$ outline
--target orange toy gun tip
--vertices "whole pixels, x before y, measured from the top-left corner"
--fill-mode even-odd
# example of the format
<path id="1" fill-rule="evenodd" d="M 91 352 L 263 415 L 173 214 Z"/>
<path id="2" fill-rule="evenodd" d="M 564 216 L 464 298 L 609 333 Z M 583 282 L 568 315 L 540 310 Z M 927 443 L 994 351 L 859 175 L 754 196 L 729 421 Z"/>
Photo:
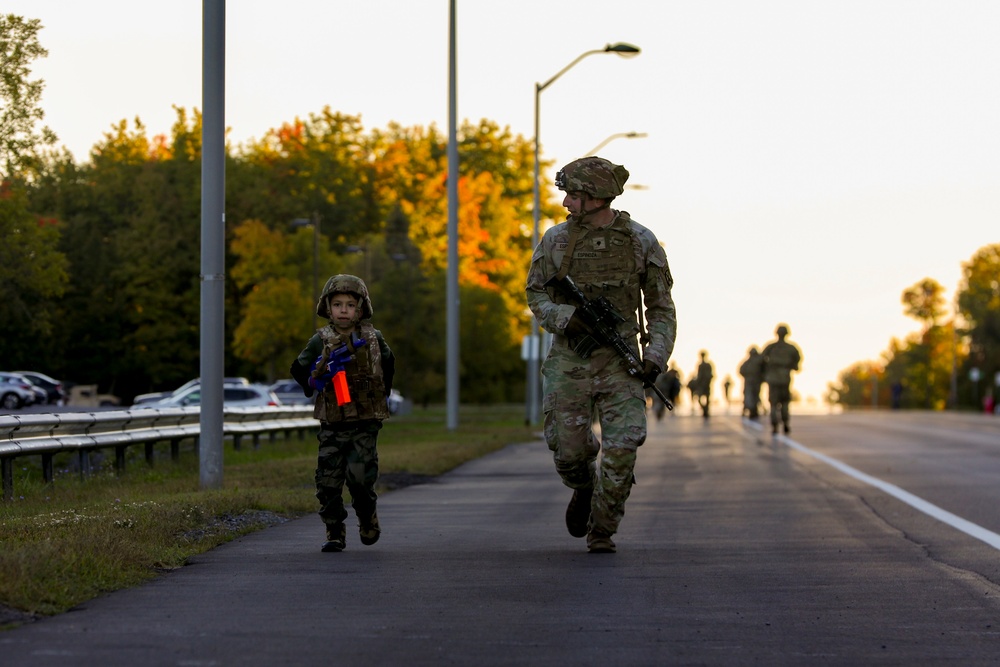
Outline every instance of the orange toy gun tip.
<path id="1" fill-rule="evenodd" d="M 342 370 L 333 375 L 333 384 L 338 406 L 342 406 L 348 403 L 352 400 L 350 395 L 346 377 L 346 372 Z"/>

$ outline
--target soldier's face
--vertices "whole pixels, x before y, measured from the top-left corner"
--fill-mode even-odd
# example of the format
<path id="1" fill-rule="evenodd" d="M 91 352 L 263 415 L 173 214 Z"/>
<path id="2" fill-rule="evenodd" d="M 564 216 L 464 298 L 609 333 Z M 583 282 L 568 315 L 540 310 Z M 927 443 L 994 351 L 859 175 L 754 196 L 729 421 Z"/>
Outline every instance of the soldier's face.
<path id="1" fill-rule="evenodd" d="M 350 331 L 354 325 L 358 306 L 358 302 L 356 298 L 349 294 L 336 294 L 330 297 L 329 304 L 330 315 L 335 329 L 342 332 Z"/>
<path id="2" fill-rule="evenodd" d="M 579 216 L 587 213 L 599 207 L 602 200 L 595 199 L 583 192 L 567 192 L 563 201 L 563 205 L 572 216 Z"/>

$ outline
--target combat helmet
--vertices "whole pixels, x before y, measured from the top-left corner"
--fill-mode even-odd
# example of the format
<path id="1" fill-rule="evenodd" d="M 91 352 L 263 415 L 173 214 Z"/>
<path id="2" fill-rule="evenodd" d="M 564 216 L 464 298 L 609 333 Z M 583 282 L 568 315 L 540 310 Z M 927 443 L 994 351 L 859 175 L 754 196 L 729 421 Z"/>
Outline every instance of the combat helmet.
<path id="1" fill-rule="evenodd" d="M 594 156 L 577 159 L 569 163 L 556 173 L 555 184 L 560 190 L 568 192 L 584 192 L 595 198 L 602 199 L 612 199 L 623 193 L 625 184 L 629 177 L 629 172 L 621 165 L 616 165 L 605 159 Z"/>
<path id="2" fill-rule="evenodd" d="M 329 320 L 330 316 L 328 304 L 328 299 L 331 295 L 339 293 L 347 293 L 355 295 L 359 299 L 360 320 L 370 319 L 373 315 L 373 310 L 367 287 L 363 280 L 357 276 L 346 274 L 337 274 L 328 279 L 319 298 L 316 308 L 316 315 Z"/>
<path id="3" fill-rule="evenodd" d="M 777 336 L 781 337 L 786 336 L 790 333 L 787 325 L 781 322 L 777 327 L 775 332 Z"/>

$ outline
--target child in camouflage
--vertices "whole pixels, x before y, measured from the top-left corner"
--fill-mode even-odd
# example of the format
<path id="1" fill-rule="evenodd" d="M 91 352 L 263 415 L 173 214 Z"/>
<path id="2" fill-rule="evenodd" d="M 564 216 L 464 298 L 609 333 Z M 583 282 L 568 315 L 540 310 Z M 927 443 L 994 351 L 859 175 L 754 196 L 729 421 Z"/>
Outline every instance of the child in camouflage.
<path id="1" fill-rule="evenodd" d="M 375 486 L 378 476 L 377 436 L 383 421 L 389 417 L 387 401 L 394 373 L 394 357 L 382 334 L 370 323 L 373 311 L 366 284 L 356 276 L 341 274 L 327 280 L 315 312 L 329 322 L 315 333 L 291 366 L 291 373 L 308 398 L 318 391 L 313 415 L 320 421 L 318 465 L 315 476 L 320 516 L 326 527 L 326 540 L 321 549 L 325 552 L 340 552 L 346 547 L 346 528 L 344 522 L 348 515 L 342 498 L 345 482 L 358 520 L 361 542 L 366 545 L 374 544 L 380 537 L 380 527 L 376 510 L 377 496 Z"/>

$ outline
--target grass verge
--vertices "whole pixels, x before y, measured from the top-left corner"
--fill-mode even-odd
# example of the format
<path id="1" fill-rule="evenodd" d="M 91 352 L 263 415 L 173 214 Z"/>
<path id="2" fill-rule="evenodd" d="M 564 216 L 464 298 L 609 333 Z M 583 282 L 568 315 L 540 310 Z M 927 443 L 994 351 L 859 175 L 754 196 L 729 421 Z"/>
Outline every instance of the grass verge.
<path id="1" fill-rule="evenodd" d="M 223 489 L 199 491 L 198 458 L 192 447 L 182 451 L 179 461 L 173 463 L 166 454 L 149 468 L 138 451 L 132 452 L 124 474 L 116 477 L 110 461 L 85 481 L 72 468 L 72 458 L 57 461 L 57 479 L 51 484 L 43 484 L 39 463 L 19 458 L 15 479 L 16 501 L 0 503 L 0 629 L 15 626 L 39 616 L 58 614 L 100 594 L 136 585 L 184 564 L 191 558 L 237 536 L 316 511 L 313 477 L 317 447 L 314 432 L 236 450 L 227 442 L 224 456 Z M 390 420 L 379 435 L 380 493 L 423 480 L 511 443 L 531 440 L 533 432 L 524 425 L 523 406 L 462 407 L 457 430 L 446 429 L 444 408 L 431 408 Z"/>

